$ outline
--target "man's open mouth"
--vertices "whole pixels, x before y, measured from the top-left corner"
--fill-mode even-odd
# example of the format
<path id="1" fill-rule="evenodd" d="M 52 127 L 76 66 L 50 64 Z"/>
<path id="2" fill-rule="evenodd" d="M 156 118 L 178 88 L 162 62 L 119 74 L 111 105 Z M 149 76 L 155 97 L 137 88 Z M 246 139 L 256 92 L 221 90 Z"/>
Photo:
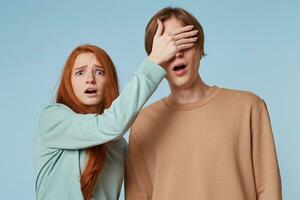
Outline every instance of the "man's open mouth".
<path id="1" fill-rule="evenodd" d="M 186 68 L 186 65 L 185 64 L 181 64 L 179 65 L 178 65 L 174 67 L 173 66 L 173 71 L 178 71 Z"/>

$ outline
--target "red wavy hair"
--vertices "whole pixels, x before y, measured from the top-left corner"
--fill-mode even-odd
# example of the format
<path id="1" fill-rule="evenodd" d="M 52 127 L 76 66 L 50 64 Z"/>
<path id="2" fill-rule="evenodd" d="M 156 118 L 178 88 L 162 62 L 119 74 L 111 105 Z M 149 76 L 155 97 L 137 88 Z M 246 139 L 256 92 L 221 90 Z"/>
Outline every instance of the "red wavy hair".
<path id="1" fill-rule="evenodd" d="M 117 73 L 114 65 L 112 61 L 106 52 L 102 49 L 98 47 L 91 45 L 83 45 L 74 49 L 69 56 L 66 62 L 61 76 L 60 83 L 58 87 L 56 98 L 56 102 L 64 104 L 71 108 L 74 112 L 82 114 L 86 114 L 95 112 L 87 106 L 80 102 L 78 98 L 76 97 L 71 84 L 71 75 L 75 60 L 78 55 L 82 53 L 88 53 L 86 52 L 94 53 L 97 59 L 102 65 L 105 71 L 106 81 L 105 85 L 103 102 L 99 106 L 98 112 L 94 114 L 101 114 L 105 108 L 109 108 L 114 99 L 116 99 L 119 94 Z M 88 158 L 85 169 L 83 171 L 80 178 L 81 189 L 83 196 L 85 200 L 89 200 L 95 187 L 96 180 L 102 169 L 106 158 L 105 146 L 103 144 L 86 149 L 86 151 Z"/>

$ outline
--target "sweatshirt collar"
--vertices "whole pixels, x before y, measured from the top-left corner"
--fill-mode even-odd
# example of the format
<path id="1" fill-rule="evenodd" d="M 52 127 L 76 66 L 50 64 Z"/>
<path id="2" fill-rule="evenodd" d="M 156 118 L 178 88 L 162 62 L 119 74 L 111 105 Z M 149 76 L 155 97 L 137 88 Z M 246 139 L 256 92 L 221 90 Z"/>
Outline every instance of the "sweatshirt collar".
<path id="1" fill-rule="evenodd" d="M 217 86 L 214 85 L 206 95 L 197 101 L 189 103 L 179 103 L 175 101 L 174 100 L 170 95 L 167 97 L 163 98 L 163 103 L 169 108 L 175 110 L 183 111 L 187 110 L 191 110 L 199 107 L 207 103 L 215 97 L 222 89 Z"/>

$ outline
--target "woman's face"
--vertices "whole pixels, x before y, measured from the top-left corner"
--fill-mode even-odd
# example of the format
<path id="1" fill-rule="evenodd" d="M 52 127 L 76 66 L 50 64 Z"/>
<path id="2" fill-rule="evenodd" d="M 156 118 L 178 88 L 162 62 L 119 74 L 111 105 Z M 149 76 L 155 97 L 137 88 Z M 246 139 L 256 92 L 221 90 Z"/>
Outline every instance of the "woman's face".
<path id="1" fill-rule="evenodd" d="M 200 52 L 194 45 L 194 47 L 181 51 L 176 54 L 174 58 L 173 58 L 166 63 L 165 64 L 167 71 L 167 75 L 166 77 L 170 85 L 175 87 L 178 88 L 186 88 L 193 84 L 197 79 L 198 77 L 198 71 L 200 62 Z M 174 17 L 171 17 L 163 22 L 164 26 L 164 33 L 162 34 L 169 34 L 173 32 L 177 29 L 181 27 L 185 26 L 181 21 Z"/>
<path id="2" fill-rule="evenodd" d="M 72 87 L 76 97 L 80 100 L 80 102 L 88 106 L 97 108 L 102 101 L 103 100 L 105 83 L 106 78 L 105 77 L 105 72 L 103 66 L 98 61 L 94 53 L 88 53 L 82 53 L 77 56 L 72 70 L 71 81 Z"/>

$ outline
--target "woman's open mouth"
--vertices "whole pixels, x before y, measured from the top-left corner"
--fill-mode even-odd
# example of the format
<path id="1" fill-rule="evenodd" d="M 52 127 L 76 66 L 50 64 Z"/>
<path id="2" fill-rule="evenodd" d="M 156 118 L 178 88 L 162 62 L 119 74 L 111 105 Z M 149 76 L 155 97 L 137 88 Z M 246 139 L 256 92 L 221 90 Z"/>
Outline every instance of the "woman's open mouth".
<path id="1" fill-rule="evenodd" d="M 89 88 L 87 89 L 83 92 L 89 96 L 93 96 L 91 97 L 96 96 L 97 96 L 97 90 L 93 88 Z"/>

